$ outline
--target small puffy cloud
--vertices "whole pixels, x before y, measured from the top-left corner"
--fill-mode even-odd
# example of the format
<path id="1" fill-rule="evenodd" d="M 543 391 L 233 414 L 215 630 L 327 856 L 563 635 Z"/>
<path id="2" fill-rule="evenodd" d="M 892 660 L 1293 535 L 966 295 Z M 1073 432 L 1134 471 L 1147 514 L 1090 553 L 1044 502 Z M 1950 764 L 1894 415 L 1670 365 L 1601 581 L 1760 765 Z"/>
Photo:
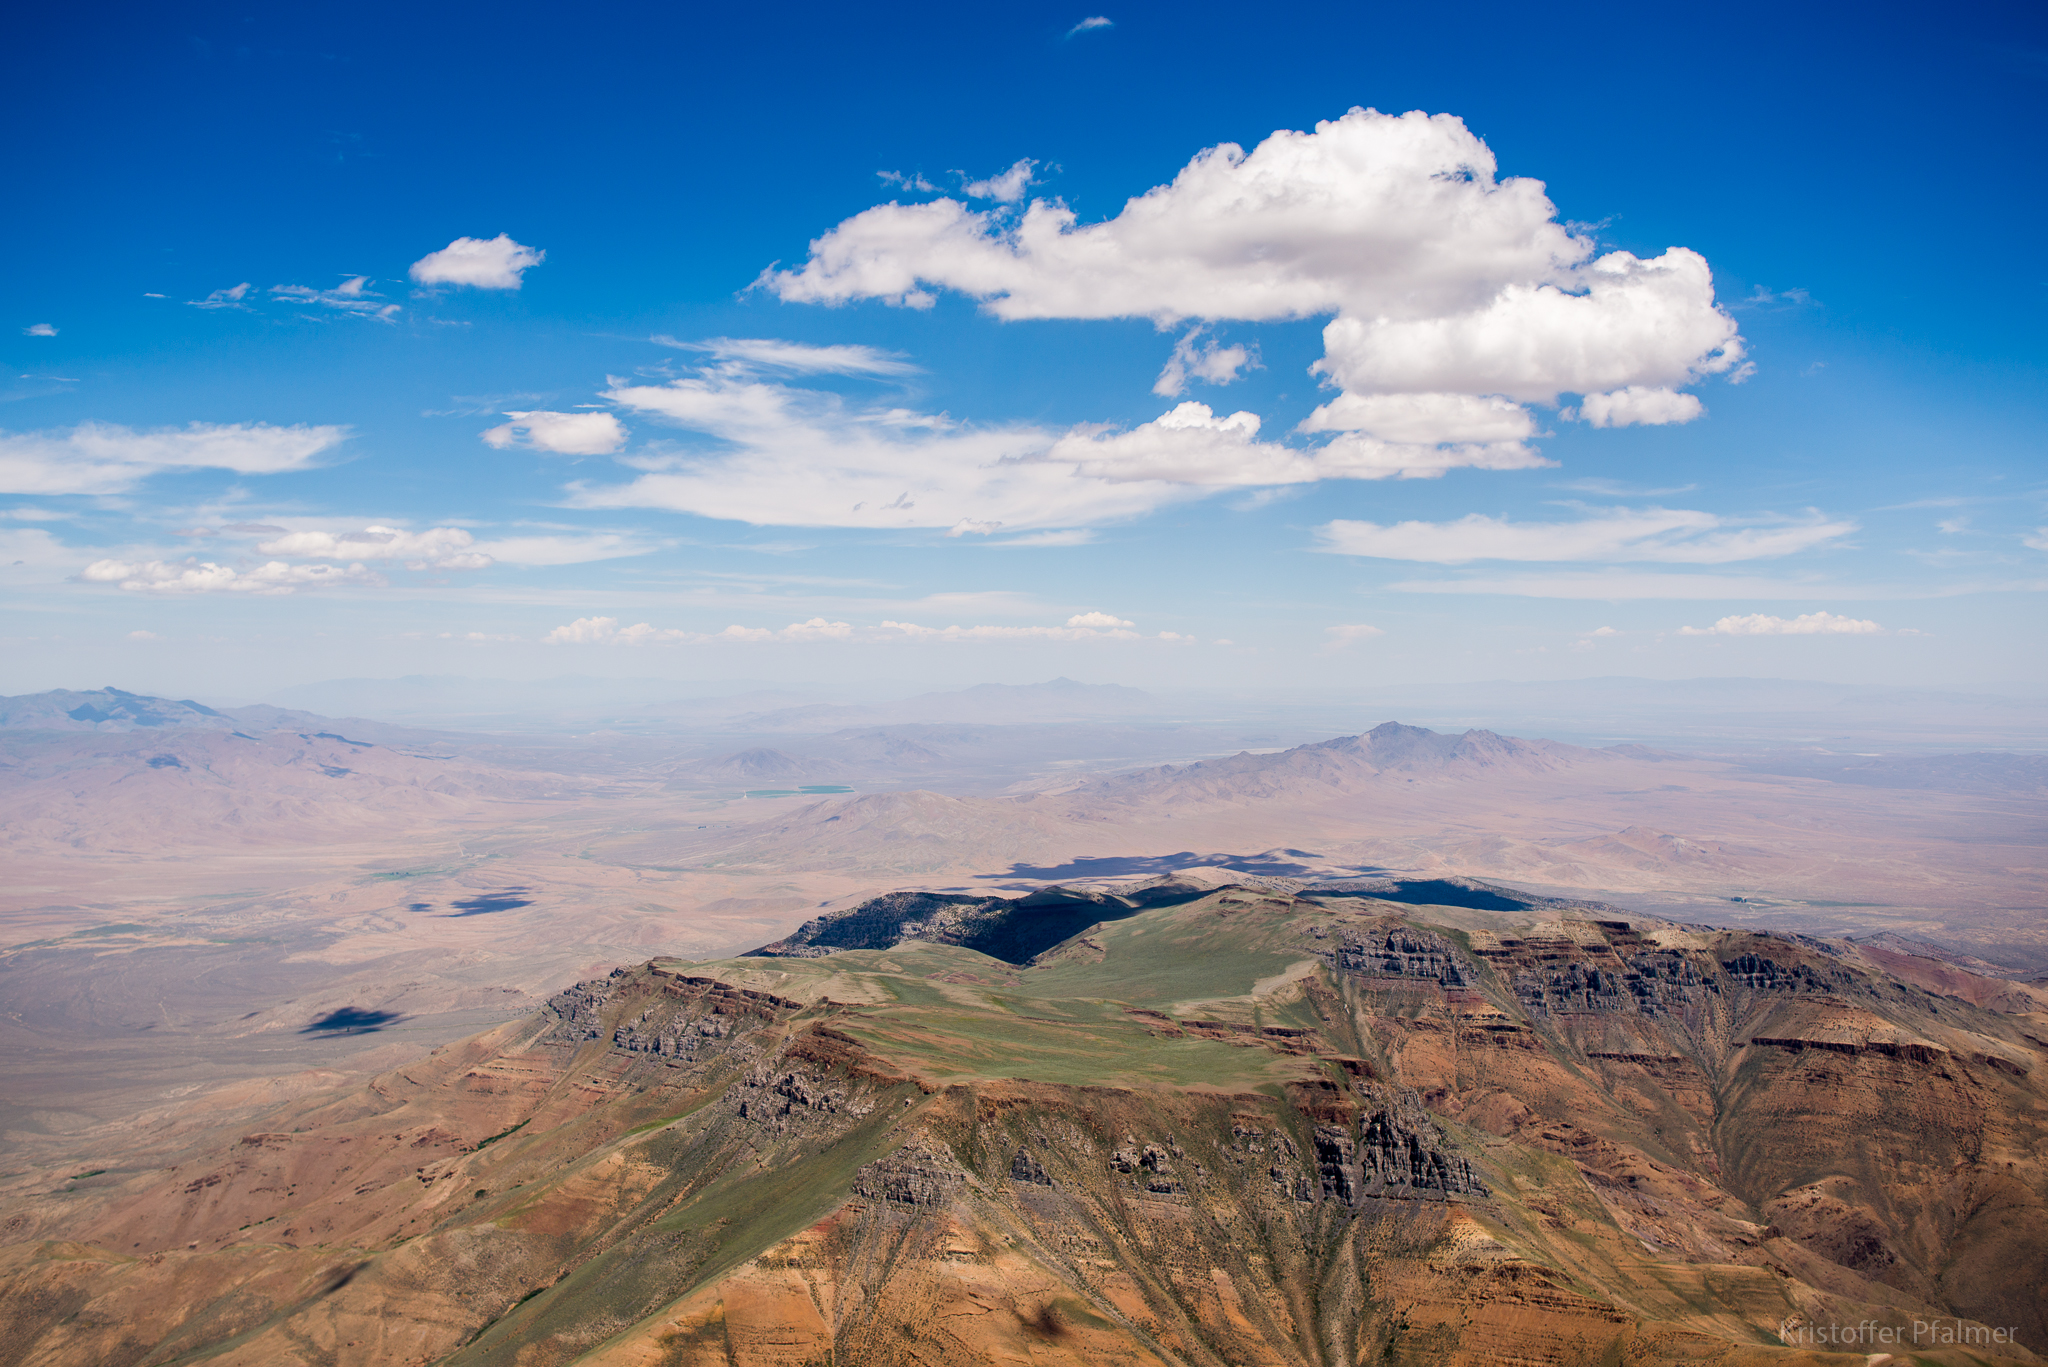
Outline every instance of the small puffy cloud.
<path id="1" fill-rule="evenodd" d="M 1664 425 L 1690 422 L 1705 413 L 1704 406 L 1696 396 L 1660 387 L 1630 386 L 1612 393 L 1586 394 L 1578 408 L 1579 417 L 1593 427 L 1619 427 L 1633 425 Z"/>
<path id="2" fill-rule="evenodd" d="M 1153 420 L 1124 433 L 1078 430 L 1054 443 L 1045 459 L 1071 466 L 1080 474 L 1117 483 L 1147 481 L 1216 486 L 1239 486 L 1302 482 L 1317 477 L 1311 453 L 1257 441 L 1262 420 L 1246 410 L 1219 418 L 1208 405 L 1190 401 Z"/>
<path id="3" fill-rule="evenodd" d="M 876 173 L 877 177 L 887 184 L 892 184 L 908 191 L 924 193 L 936 191 L 937 187 L 919 173 L 904 173 L 892 171 L 881 171 Z"/>
<path id="4" fill-rule="evenodd" d="M 1082 33 L 1114 26 L 1113 21 L 1105 16 L 1092 16 L 1083 19 L 1074 25 L 1064 36 L 1069 39 Z"/>
<path id="5" fill-rule="evenodd" d="M 530 410 L 505 412 L 509 422 L 486 430 L 480 435 L 487 444 L 500 450 L 518 446 L 561 454 L 592 455 L 609 454 L 619 449 L 627 439 L 627 431 L 614 414 L 606 412 L 583 412 L 571 413 Z"/>
<path id="6" fill-rule="evenodd" d="M 474 550 L 474 539 L 469 531 L 451 527 L 433 528 L 419 533 L 381 526 L 372 526 L 354 532 L 294 531 L 257 544 L 257 552 L 274 555 L 404 561 L 408 569 L 472 570 L 485 568 L 494 562 L 491 556 Z"/>
<path id="7" fill-rule="evenodd" d="M 1732 615 L 1721 618 L 1712 627 L 1700 628 L 1688 626 L 1679 629 L 1682 635 L 1752 635 L 1883 634 L 1885 629 L 1872 620 L 1858 619 L 1820 611 L 1788 618 L 1764 614 Z"/>
<path id="8" fill-rule="evenodd" d="M 358 563 L 344 567 L 330 564 L 290 565 L 278 560 L 240 571 L 228 566 L 191 559 L 180 562 L 149 561 L 132 563 L 106 558 L 88 565 L 79 576 L 87 582 L 118 584 L 125 591 L 166 595 L 224 593 L 271 595 L 290 594 L 299 588 L 347 584 L 383 585 L 384 578 Z"/>
<path id="9" fill-rule="evenodd" d="M 2025 546 L 2034 549 L 2048 551 L 2048 527 L 2036 528 L 2033 534 L 2023 537 L 2022 541 Z"/>
<path id="10" fill-rule="evenodd" d="M 1196 345 L 1203 328 L 1191 329 L 1181 337 L 1153 387 L 1153 393 L 1173 398 L 1184 392 L 1188 379 L 1193 378 L 1220 385 L 1232 382 L 1245 367 L 1259 368 L 1255 353 L 1243 345 L 1220 346 L 1213 338 Z"/>
<path id="11" fill-rule="evenodd" d="M 1091 611 L 1071 616 L 1065 624 L 1068 628 L 1089 628 L 1104 629 L 1131 628 L 1135 623 L 1098 611 Z"/>
<path id="12" fill-rule="evenodd" d="M 1325 550 L 1340 554 L 1457 565 L 1483 559 L 1542 562 L 1603 561 L 1713 564 L 1786 555 L 1818 546 L 1857 530 L 1854 523 L 1828 520 L 1816 514 L 1802 521 L 1758 526 L 1733 526 L 1714 514 L 1693 510 L 1615 508 L 1599 510 L 1574 522 L 1520 523 L 1478 514 L 1442 523 L 1411 521 L 1388 525 L 1336 519 L 1318 530 Z"/>
<path id="13" fill-rule="evenodd" d="M 1307 132 L 1279 130 L 1248 153 L 1231 143 L 1202 151 L 1172 180 L 1130 200 L 1115 218 L 1085 225 L 1066 205 L 1039 200 L 1018 216 L 1004 207 L 980 212 L 959 199 L 874 206 L 817 238 L 800 269 L 765 272 L 759 283 L 790 302 L 838 303 L 867 297 L 924 309 L 942 288 L 961 291 L 1001 318 L 1283 319 L 1330 315 L 1319 372 L 1350 396 L 1427 395 L 1554 405 L 1563 394 L 1600 395 L 1592 410 L 1608 423 L 1685 420 L 1700 410 L 1676 401 L 1677 388 L 1706 376 L 1740 374 L 1745 352 L 1733 318 L 1716 304 L 1710 268 L 1698 254 L 1676 246 L 1648 260 L 1620 251 L 1595 257 L 1593 241 L 1559 221 L 1540 181 L 1499 177 L 1493 153 L 1455 116 L 1356 110 Z M 1470 435 L 1471 409 L 1441 402 L 1416 409 L 1397 444 L 1490 444 Z M 1166 393 L 1192 373 L 1185 362 L 1160 377 Z M 1670 390 L 1671 399 L 1632 392 Z"/>
<path id="14" fill-rule="evenodd" d="M 186 301 L 192 306 L 211 310 L 226 309 L 247 309 L 248 305 L 243 302 L 252 287 L 249 282 L 243 282 L 235 286 L 212 291 L 203 299 Z"/>
<path id="15" fill-rule="evenodd" d="M 1382 628 L 1368 624 L 1340 624 L 1325 628 L 1324 633 L 1327 639 L 1326 649 L 1335 650 L 1351 647 L 1385 634 Z"/>
<path id="16" fill-rule="evenodd" d="M 444 284 L 489 289 L 517 290 L 521 287 L 523 272 L 545 261 L 545 251 L 519 244 L 503 232 L 493 239 L 459 237 L 442 249 L 428 254 L 410 267 L 410 278 L 422 285 Z"/>
<path id="17" fill-rule="evenodd" d="M 542 640 L 548 644 L 648 645 L 653 644 L 676 644 L 704 640 L 702 635 L 674 629 L 660 629 L 643 622 L 622 628 L 614 617 L 601 616 L 580 618 L 552 630 Z"/>
<path id="18" fill-rule="evenodd" d="M 382 296 L 368 288 L 369 277 L 355 275 L 336 288 L 324 290 L 302 286 L 273 286 L 270 291 L 273 297 L 283 301 L 325 308 L 352 316 L 363 317 L 391 323 L 401 310 L 401 305 L 382 303 Z"/>
<path id="19" fill-rule="evenodd" d="M 1032 181 L 1032 173 L 1037 163 L 1029 158 L 1018 161 L 1005 171 L 986 179 L 967 183 L 963 188 L 968 197 L 990 199 L 1005 204 L 1013 204 L 1021 201 Z"/>
<path id="20" fill-rule="evenodd" d="M 776 631 L 743 628 L 736 626 L 728 627 L 719 635 L 738 639 L 801 642 L 850 640 L 854 635 L 854 629 L 850 624 L 815 617 L 804 622 L 791 624 Z"/>
<path id="21" fill-rule="evenodd" d="M 700 342 L 684 342 L 670 336 L 656 335 L 649 340 L 667 347 L 709 353 L 718 360 L 757 370 L 775 370 L 795 374 L 836 374 L 852 376 L 898 377 L 922 373 L 922 369 L 894 353 L 863 345 L 845 344 L 818 346 L 775 339 L 713 338 Z"/>
<path id="22" fill-rule="evenodd" d="M 542 639 L 551 644 L 591 644 L 608 643 L 615 639 L 619 630 L 618 618 L 600 616 L 579 618 L 567 624 L 555 628 Z"/>
<path id="23" fill-rule="evenodd" d="M 1624 634 L 1611 626 L 1602 626 L 1586 634 L 1592 637 L 1610 637 Z"/>
<path id="24" fill-rule="evenodd" d="M 53 337 L 58 335 L 58 329 L 49 323 L 37 323 L 23 329 L 23 335 L 35 337 Z"/>
<path id="25" fill-rule="evenodd" d="M 159 634 L 143 629 L 138 629 L 126 633 L 125 639 L 137 641 L 154 641 L 163 639 Z"/>
<path id="26" fill-rule="evenodd" d="M 318 456 L 344 441 L 350 429 L 340 426 L 192 423 L 185 427 L 139 430 L 114 424 L 87 422 L 73 428 L 12 434 L 0 432 L 0 491 L 35 494 L 103 494 L 124 491 L 153 473 L 172 470 L 221 469 L 241 474 L 273 474 L 308 468 Z"/>

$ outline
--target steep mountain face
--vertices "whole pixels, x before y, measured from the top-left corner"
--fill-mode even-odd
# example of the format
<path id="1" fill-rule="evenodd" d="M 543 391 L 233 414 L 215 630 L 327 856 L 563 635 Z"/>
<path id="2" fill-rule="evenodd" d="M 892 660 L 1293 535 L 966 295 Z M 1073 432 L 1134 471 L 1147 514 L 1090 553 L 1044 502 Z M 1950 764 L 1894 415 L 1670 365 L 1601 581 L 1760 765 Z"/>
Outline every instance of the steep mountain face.
<path id="1" fill-rule="evenodd" d="M 1849 944 L 1692 927 L 1303 895 L 1259 879 L 1098 922 L 1025 965 L 900 933 L 962 903 L 871 908 L 868 930 L 888 947 L 698 964 L 655 962 L 566 990 L 538 1014 L 381 1077 L 364 1092 L 277 1114 L 267 1128 L 169 1170 L 72 1178 L 66 1191 L 0 1214 L 0 1363 L 611 1364 L 1077 1364 L 1825 1363 L 1816 1332 L 1869 1323 L 1932 1362 L 2032 1362 L 2048 1344 L 2048 1104 L 2038 1069 L 2048 1019 L 1996 1012 L 1904 983 Z"/>

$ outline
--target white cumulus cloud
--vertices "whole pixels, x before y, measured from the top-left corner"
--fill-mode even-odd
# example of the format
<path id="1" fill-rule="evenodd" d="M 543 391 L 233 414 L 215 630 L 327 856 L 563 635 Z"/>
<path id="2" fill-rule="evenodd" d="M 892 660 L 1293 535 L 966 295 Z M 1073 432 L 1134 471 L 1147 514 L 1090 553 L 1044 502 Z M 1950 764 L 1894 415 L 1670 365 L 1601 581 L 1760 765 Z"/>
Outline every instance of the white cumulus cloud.
<path id="1" fill-rule="evenodd" d="M 381 302 L 382 296 L 369 288 L 369 277 L 356 276 L 346 280 L 339 286 L 325 290 L 302 286 L 274 285 L 270 292 L 274 298 L 289 302 L 325 308 L 346 314 L 392 323 L 402 306 Z"/>
<path id="2" fill-rule="evenodd" d="M 100 494 L 121 492 L 154 473 L 171 470 L 221 469 L 243 474 L 273 474 L 308 468 L 317 457 L 345 440 L 350 429 L 340 426 L 192 423 L 185 427 L 141 430 L 114 424 L 87 422 L 72 428 L 11 434 L 0 432 L 0 491 L 33 494 Z"/>
<path id="3" fill-rule="evenodd" d="M 1033 179 L 1032 173 L 1036 165 L 1033 159 L 1021 159 L 1003 172 L 983 180 L 970 182 L 964 185 L 964 193 L 974 198 L 995 200 L 1000 203 L 1011 204 L 1021 201 Z"/>
<path id="4" fill-rule="evenodd" d="M 88 564 L 79 577 L 89 582 L 115 583 L 125 591 L 159 594 L 200 594 L 221 592 L 266 595 L 292 594 L 297 588 L 346 584 L 382 585 L 382 577 L 359 563 L 344 567 L 330 564 L 292 565 L 276 560 L 245 570 L 193 559 L 177 562 L 151 561 L 133 562 L 105 559 Z"/>
<path id="5" fill-rule="evenodd" d="M 35 337 L 53 337 L 58 335 L 58 329 L 49 323 L 37 323 L 23 329 L 23 335 Z"/>
<path id="6" fill-rule="evenodd" d="M 527 411 L 507 411 L 504 415 L 512 421 L 486 430 L 480 436 L 489 445 L 500 450 L 518 446 L 563 454 L 600 455 L 615 452 L 625 443 L 628 433 L 615 415 L 605 412 L 584 412 L 570 413 L 531 410 Z"/>
<path id="7" fill-rule="evenodd" d="M 1818 611 L 1789 618 L 1763 614 L 1734 615 L 1722 617 L 1713 626 L 1704 628 L 1682 627 L 1680 633 L 1686 635 L 1751 635 L 1882 634 L 1885 629 L 1875 622 Z"/>
<path id="8" fill-rule="evenodd" d="M 1856 524 L 1812 515 L 1800 521 L 1739 527 L 1714 514 L 1694 510 L 1613 508 L 1596 510 L 1574 522 L 1521 523 L 1474 513 L 1449 522 L 1408 521 L 1389 525 L 1335 519 L 1318 530 L 1324 549 L 1339 554 L 1458 565 L 1481 559 L 1541 562 L 1601 561 L 1715 564 L 1788 555 L 1824 544 L 1856 530 Z"/>
<path id="9" fill-rule="evenodd" d="M 1116 617 L 1096 610 L 1070 616 L 1065 625 L 1069 628 L 1090 628 L 1103 629 L 1130 628 L 1134 626 L 1133 622 Z"/>
<path id="10" fill-rule="evenodd" d="M 503 232 L 493 239 L 458 237 L 446 247 L 425 256 L 409 267 L 410 278 L 423 285 L 446 284 L 479 288 L 519 290 L 524 271 L 544 262 L 545 251 L 520 244 Z"/>
<path id="11" fill-rule="evenodd" d="M 318 530 L 293 531 L 258 543 L 256 549 L 263 554 L 299 557 L 325 557 L 406 562 L 408 569 L 470 570 L 486 568 L 494 561 L 490 555 L 475 550 L 473 534 L 460 528 L 443 527 L 414 532 L 383 526 L 372 526 L 356 531 L 338 533 Z"/>
<path id="12" fill-rule="evenodd" d="M 1744 349 L 1734 321 L 1715 301 L 1711 273 L 1700 255 L 1676 246 L 1648 260 L 1620 251 L 1595 257 L 1593 241 L 1560 223 L 1540 181 L 1499 177 L 1493 153 L 1454 116 L 1356 110 L 1307 132 L 1279 130 L 1250 152 L 1228 143 L 1199 153 L 1173 180 L 1129 201 L 1115 218 L 1085 225 L 1064 205 L 1039 199 L 1020 215 L 951 199 L 872 207 L 817 238 L 800 269 L 764 272 L 759 283 L 789 301 L 835 304 L 865 297 L 928 308 L 941 288 L 969 294 L 1000 318 L 1151 318 L 1163 326 L 1188 318 L 1261 320 L 1331 315 L 1319 370 L 1348 396 L 1431 395 L 1552 404 L 1564 393 L 1604 396 L 1593 408 L 1609 425 L 1697 417 L 1698 407 L 1630 396 L 1632 390 L 1667 390 L 1742 366 Z M 1444 401 L 1402 411 L 1399 443 L 1460 447 L 1436 463 L 1504 467 L 1494 438 L 1471 436 L 1473 409 Z M 1326 418 L 1322 426 L 1392 440 L 1387 433 Z M 1176 393 L 1193 369 L 1161 374 L 1162 393 Z M 1395 410 L 1366 410 L 1356 417 L 1393 420 Z"/>
<path id="13" fill-rule="evenodd" d="M 1704 412 L 1704 406 L 1696 396 L 1660 387 L 1630 386 L 1614 392 L 1587 394 L 1579 406 L 1579 416 L 1593 427 L 1618 427 L 1632 425 L 1659 425 L 1690 422 Z"/>

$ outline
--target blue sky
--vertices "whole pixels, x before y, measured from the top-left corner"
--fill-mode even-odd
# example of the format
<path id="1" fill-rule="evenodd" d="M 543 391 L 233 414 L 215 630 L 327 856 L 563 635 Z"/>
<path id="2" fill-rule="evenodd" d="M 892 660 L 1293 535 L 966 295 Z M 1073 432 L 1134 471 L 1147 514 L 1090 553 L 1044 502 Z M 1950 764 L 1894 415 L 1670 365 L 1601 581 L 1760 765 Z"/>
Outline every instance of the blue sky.
<path id="1" fill-rule="evenodd" d="M 1303 6 L 1279 16 L 1187 4 L 1119 8 L 675 8 L 131 6 L 34 15 L 4 57 L 13 104 L 0 426 L 0 689 L 116 685 L 235 698 L 326 676 L 426 673 L 967 681 L 1071 676 L 1155 685 L 1744 674 L 2003 690 L 2039 682 L 2048 569 L 2040 236 L 2048 26 L 2037 7 L 1726 7 L 1710 12 Z"/>

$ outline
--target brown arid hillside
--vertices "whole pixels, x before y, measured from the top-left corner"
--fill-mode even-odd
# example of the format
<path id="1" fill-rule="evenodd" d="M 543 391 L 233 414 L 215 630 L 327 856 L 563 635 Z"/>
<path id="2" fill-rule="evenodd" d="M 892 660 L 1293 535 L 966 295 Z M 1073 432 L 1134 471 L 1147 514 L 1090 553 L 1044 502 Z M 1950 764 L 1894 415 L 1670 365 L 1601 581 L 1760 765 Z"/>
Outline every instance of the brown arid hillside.
<path id="1" fill-rule="evenodd" d="M 1511 911 L 1416 903 L 1420 883 L 1328 889 L 1250 878 L 1094 887 L 1002 904 L 910 894 L 814 922 L 761 955 L 717 962 L 654 961 L 564 990 L 540 1011 L 381 1075 L 364 1089 L 281 1104 L 244 1135 L 161 1167 L 101 1155 L 21 1181 L 0 1217 L 0 1364 L 428 1364 L 1126 1364 L 1754 1364 L 2036 1362 L 2048 1348 L 2048 1016 L 1907 981 L 1850 943 L 1673 924 L 1533 899 Z M 1028 958 L 1035 946 L 1085 903 L 1100 918 Z"/>
<path id="2" fill-rule="evenodd" d="M 342 843 L 363 838 L 402 836 L 421 826 L 507 819 L 512 805 L 592 796 L 596 784 L 363 741 L 332 732 L 274 731 L 257 737 L 238 731 L 188 727 L 78 735 L 50 732 L 18 732 L 0 741 L 0 829 L 8 845 L 26 851 L 69 850 L 158 854 L 175 851 Z"/>

